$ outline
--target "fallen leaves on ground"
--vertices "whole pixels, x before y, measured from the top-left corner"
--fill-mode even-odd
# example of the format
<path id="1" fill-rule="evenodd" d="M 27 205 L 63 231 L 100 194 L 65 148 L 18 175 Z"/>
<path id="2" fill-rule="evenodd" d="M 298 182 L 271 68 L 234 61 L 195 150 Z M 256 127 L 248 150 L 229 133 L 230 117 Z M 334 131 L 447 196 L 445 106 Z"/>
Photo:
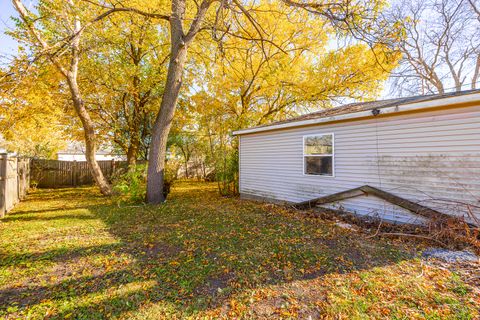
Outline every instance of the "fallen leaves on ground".
<path id="1" fill-rule="evenodd" d="M 94 188 L 84 188 L 35 191 L 0 223 L 0 316 L 6 318 L 108 318 L 133 319 L 218 318 L 436 318 L 473 319 L 478 316 L 478 295 L 453 272 L 431 265 L 426 265 L 416 258 L 414 246 L 381 239 L 369 239 L 360 233 L 340 228 L 330 221 L 307 217 L 289 208 L 218 196 L 214 184 L 195 182 L 180 182 L 174 189 L 167 203 L 159 206 L 139 205 L 118 206 L 114 200 L 102 197 Z"/>

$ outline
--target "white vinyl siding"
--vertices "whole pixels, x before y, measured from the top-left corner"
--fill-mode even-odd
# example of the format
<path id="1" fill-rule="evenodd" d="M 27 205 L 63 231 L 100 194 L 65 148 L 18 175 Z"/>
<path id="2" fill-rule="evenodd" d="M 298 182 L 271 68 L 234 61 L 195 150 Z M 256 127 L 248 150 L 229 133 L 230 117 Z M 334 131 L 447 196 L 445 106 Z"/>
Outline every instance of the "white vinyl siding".
<path id="1" fill-rule="evenodd" d="M 474 106 L 366 119 L 361 120 L 286 129 L 242 135 L 240 141 L 240 193 L 245 196 L 254 196 L 281 201 L 300 202 L 365 185 L 370 185 L 420 203 L 448 214 L 466 215 L 466 202 L 472 205 L 471 209 L 480 217 L 480 126 L 480 106 Z M 335 176 L 303 175 L 303 136 L 331 134 L 335 135 Z M 362 214 L 375 214 L 390 220 L 409 222 L 416 217 L 403 210 L 374 197 L 359 197 L 331 205 Z"/>

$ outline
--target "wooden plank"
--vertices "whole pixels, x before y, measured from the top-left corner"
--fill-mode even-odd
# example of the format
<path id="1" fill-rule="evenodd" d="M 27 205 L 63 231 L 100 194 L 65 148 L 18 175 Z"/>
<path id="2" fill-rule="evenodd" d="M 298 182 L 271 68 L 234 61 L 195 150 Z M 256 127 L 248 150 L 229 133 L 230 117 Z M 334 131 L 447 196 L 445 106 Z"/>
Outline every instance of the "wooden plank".
<path id="1" fill-rule="evenodd" d="M 366 193 L 361 189 L 362 187 L 357 188 L 351 189 L 337 193 L 318 198 L 310 200 L 295 204 L 296 208 L 311 208 L 317 205 L 343 200 L 363 195 Z"/>
<path id="2" fill-rule="evenodd" d="M 368 185 L 362 186 L 326 196 L 295 204 L 296 207 L 301 209 L 310 208 L 315 206 L 333 202 L 340 201 L 355 197 L 366 195 L 372 195 L 408 210 L 415 214 L 431 219 L 438 218 L 448 218 L 449 216 L 427 207 L 390 193 Z"/>
<path id="3" fill-rule="evenodd" d="M 439 218 L 446 218 L 451 217 L 432 209 L 409 200 L 395 195 L 391 193 L 381 190 L 371 186 L 366 185 L 361 187 L 361 190 L 368 194 L 376 196 L 391 203 L 401 207 L 421 216 L 432 219 Z"/>

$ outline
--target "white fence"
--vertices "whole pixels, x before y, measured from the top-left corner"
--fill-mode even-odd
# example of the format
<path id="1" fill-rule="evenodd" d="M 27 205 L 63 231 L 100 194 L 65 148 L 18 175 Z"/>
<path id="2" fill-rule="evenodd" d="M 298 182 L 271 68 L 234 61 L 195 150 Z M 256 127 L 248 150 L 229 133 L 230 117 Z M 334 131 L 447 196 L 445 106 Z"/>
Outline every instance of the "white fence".
<path id="1" fill-rule="evenodd" d="M 25 197 L 29 187 L 30 179 L 30 160 L 10 156 L 4 153 L 5 154 L 0 154 L 0 219 L 4 216 L 6 212 L 12 209 L 16 203 L 17 203 Z"/>

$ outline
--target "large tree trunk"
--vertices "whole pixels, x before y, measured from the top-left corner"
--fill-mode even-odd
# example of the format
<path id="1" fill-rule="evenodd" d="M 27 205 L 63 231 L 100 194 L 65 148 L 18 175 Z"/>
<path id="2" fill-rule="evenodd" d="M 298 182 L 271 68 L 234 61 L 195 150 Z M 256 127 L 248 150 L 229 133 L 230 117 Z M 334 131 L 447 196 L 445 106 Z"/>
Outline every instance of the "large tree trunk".
<path id="1" fill-rule="evenodd" d="M 171 52 L 167 74 L 167 78 L 160 110 L 155 121 L 152 132 L 152 138 L 149 156 L 147 183 L 147 199 L 148 203 L 155 204 L 161 203 L 165 201 L 164 188 L 164 181 L 167 140 L 179 95 L 182 84 L 182 79 L 186 58 L 188 45 L 192 42 L 199 30 L 204 19 L 211 2 L 207 0 L 203 0 L 199 7 L 196 15 L 192 22 L 188 33 L 185 35 L 183 31 L 183 27 L 186 4 L 184 0 L 172 0 L 172 14 L 170 18 Z"/>
<path id="2" fill-rule="evenodd" d="M 158 204 L 165 201 L 165 197 L 163 193 L 164 181 L 167 140 L 175 110 L 182 82 L 183 71 L 187 53 L 187 49 L 184 44 L 182 35 L 176 35 L 172 28 L 172 53 L 169 64 L 165 89 L 160 109 L 154 124 L 152 132 L 152 140 L 149 154 L 147 188 L 147 202 L 153 204 Z"/>

